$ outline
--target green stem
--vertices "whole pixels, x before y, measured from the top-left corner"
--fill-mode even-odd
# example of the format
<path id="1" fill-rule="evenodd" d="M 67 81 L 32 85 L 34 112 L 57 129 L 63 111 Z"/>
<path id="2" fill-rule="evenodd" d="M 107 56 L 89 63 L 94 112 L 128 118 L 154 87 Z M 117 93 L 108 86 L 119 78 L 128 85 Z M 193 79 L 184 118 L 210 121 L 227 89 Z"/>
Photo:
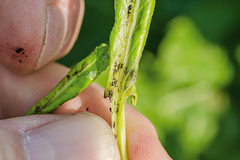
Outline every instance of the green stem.
<path id="1" fill-rule="evenodd" d="M 130 95 L 133 104 L 135 105 L 137 100 L 136 86 L 135 86 L 139 63 L 146 41 L 154 8 L 155 4 L 155 0 L 115 0 L 115 22 L 114 26 L 110 35 L 110 67 L 107 84 L 106 85 L 104 96 L 110 98 L 111 105 L 112 109 L 112 128 L 118 144 L 121 157 L 122 160 L 128 160 L 126 138 L 125 106 L 126 100 Z"/>
<path id="2" fill-rule="evenodd" d="M 112 127 L 114 135 L 117 140 L 117 145 L 118 143 L 119 150 L 121 157 L 122 160 L 128 160 L 127 146 L 126 142 L 126 130 L 125 111 L 125 107 L 124 103 L 123 105 L 120 104 L 121 107 L 116 108 L 119 110 L 114 110 L 112 114 Z"/>

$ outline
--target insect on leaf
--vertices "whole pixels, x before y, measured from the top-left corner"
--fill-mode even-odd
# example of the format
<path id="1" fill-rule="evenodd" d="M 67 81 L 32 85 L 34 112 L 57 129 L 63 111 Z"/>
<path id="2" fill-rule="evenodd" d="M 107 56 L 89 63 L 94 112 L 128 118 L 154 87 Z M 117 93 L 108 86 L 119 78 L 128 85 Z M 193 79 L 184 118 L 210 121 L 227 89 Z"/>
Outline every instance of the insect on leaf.
<path id="1" fill-rule="evenodd" d="M 155 0 L 115 0 L 115 22 L 114 26 L 110 35 L 110 68 L 109 72 L 108 79 L 105 89 L 105 98 L 108 96 L 111 102 L 112 112 L 112 126 L 114 134 L 117 140 L 122 160 L 123 159 L 127 159 L 125 120 L 125 104 L 126 100 L 130 95 L 133 104 L 135 105 L 137 100 L 136 85 L 135 87 L 136 78 L 138 71 L 139 62 L 146 42 L 153 13 L 155 4 Z"/>
<path id="2" fill-rule="evenodd" d="M 57 85 L 50 93 L 38 102 L 28 111 L 26 115 L 39 114 L 46 114 L 51 113 L 54 111 L 65 102 L 72 99 L 77 96 L 80 92 L 92 83 L 98 76 L 103 71 L 107 68 L 109 64 L 109 60 L 108 47 L 106 44 L 101 44 L 100 46 L 95 49 L 93 53 L 92 53 L 86 58 L 74 66 L 69 72 Z"/>

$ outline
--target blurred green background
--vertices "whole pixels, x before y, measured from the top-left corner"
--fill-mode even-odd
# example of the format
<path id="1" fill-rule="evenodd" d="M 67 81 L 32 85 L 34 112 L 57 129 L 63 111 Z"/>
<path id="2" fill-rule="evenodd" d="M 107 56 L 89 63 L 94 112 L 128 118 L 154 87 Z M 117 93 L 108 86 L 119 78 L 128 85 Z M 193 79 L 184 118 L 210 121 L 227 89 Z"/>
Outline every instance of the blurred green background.
<path id="1" fill-rule="evenodd" d="M 240 9 L 240 0 L 157 0 L 154 14 L 145 50 L 140 64 L 140 68 L 137 80 L 137 89 L 139 97 L 136 109 L 148 117 L 155 126 L 160 140 L 172 158 L 178 160 L 236 160 L 240 159 Z M 78 40 L 70 54 L 58 61 L 66 66 L 71 67 L 79 61 L 84 58 L 98 45 L 103 42 L 108 43 L 108 38 L 114 22 L 113 0 L 104 0 L 100 1 L 92 0 L 86 0 L 85 16 Z M 97 79 L 98 84 L 105 85 L 107 72 L 105 72 Z"/>

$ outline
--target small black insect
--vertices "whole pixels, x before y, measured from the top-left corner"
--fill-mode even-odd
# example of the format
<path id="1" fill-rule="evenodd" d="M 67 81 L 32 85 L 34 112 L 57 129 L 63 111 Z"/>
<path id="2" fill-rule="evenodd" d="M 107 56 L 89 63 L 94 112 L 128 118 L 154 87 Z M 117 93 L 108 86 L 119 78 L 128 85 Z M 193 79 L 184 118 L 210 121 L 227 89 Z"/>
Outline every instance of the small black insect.
<path id="1" fill-rule="evenodd" d="M 130 4 L 128 7 L 128 18 L 130 16 L 132 8 L 134 7 Z"/>
<path id="2" fill-rule="evenodd" d="M 24 51 L 24 48 L 16 48 L 15 51 L 16 53 L 20 53 L 20 52 Z"/>
<path id="3" fill-rule="evenodd" d="M 128 11 L 131 11 L 133 7 L 131 4 L 128 6 Z"/>

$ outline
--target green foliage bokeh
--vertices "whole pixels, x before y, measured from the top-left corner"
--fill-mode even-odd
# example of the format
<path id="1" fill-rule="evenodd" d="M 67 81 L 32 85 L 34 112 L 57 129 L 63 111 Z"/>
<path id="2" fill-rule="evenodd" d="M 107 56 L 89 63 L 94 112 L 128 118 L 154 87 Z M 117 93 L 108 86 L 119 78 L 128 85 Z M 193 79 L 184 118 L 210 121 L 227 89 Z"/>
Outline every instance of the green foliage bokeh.
<path id="1" fill-rule="evenodd" d="M 138 102 L 135 108 L 149 118 L 155 126 L 162 144 L 173 159 L 184 160 L 209 160 L 214 159 L 223 160 L 227 159 L 231 160 L 240 159 L 240 100 L 239 102 L 240 91 L 240 10 L 239 12 L 240 1 L 236 0 L 225 1 L 203 0 L 160 0 L 156 2 L 156 6 L 145 50 L 140 65 L 139 73 L 137 79 Z M 84 58 L 98 45 L 103 42 L 107 42 L 114 22 L 114 14 L 113 1 L 101 1 L 87 0 L 85 3 L 85 15 L 82 27 L 77 41 L 74 47 L 68 55 L 58 61 L 70 68 L 79 61 Z M 96 81 L 103 86 L 106 82 L 107 72 L 105 72 Z"/>

